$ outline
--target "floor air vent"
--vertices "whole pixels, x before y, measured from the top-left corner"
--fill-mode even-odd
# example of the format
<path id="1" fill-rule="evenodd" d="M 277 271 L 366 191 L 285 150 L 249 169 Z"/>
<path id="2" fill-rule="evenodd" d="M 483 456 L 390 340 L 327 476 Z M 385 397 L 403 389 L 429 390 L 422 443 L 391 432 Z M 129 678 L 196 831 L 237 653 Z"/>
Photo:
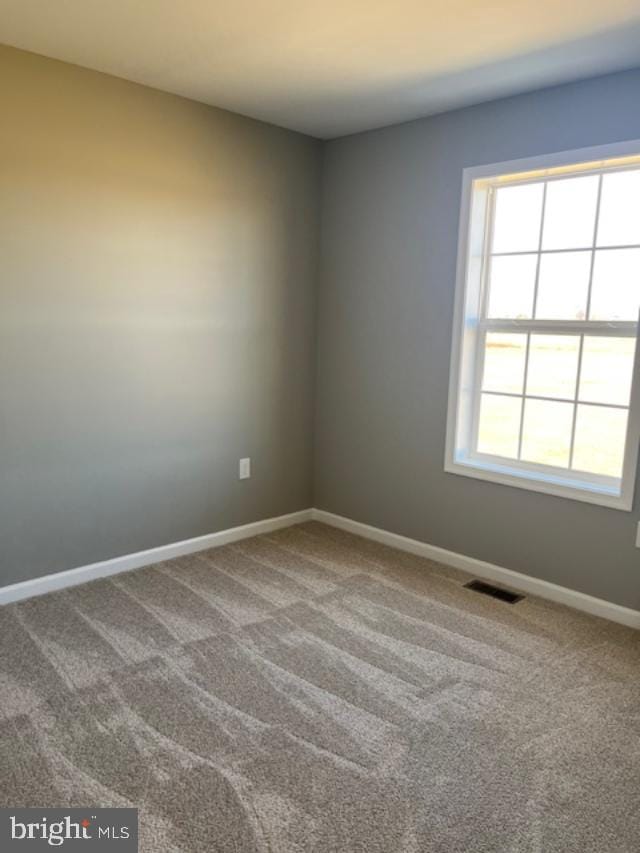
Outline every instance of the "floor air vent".
<path id="1" fill-rule="evenodd" d="M 473 580 L 464 585 L 467 588 L 511 604 L 514 604 L 523 599 L 524 596 L 492 585 L 478 580 Z"/>

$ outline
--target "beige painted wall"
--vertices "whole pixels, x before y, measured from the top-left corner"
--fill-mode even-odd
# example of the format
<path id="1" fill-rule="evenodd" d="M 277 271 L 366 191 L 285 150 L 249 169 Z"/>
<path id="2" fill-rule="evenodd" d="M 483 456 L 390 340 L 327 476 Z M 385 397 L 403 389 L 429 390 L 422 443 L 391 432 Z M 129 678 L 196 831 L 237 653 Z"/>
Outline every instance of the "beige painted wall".
<path id="1" fill-rule="evenodd" d="M 310 506 L 315 294 L 321 147 L 312 139 L 107 76 L 8 48 L 0 51 L 0 585 L 64 569 Z M 237 481 L 238 457 L 252 456 L 253 479 Z"/>

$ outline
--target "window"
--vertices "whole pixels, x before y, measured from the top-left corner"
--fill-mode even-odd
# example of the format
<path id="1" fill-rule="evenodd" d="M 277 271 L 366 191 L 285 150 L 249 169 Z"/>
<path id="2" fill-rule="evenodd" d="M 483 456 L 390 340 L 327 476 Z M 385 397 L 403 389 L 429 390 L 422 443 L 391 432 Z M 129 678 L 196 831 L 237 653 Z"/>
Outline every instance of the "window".
<path id="1" fill-rule="evenodd" d="M 624 509 L 631 509 L 640 426 L 636 349 L 640 300 L 640 142 L 506 164 L 465 170 L 448 421 L 446 471 Z"/>

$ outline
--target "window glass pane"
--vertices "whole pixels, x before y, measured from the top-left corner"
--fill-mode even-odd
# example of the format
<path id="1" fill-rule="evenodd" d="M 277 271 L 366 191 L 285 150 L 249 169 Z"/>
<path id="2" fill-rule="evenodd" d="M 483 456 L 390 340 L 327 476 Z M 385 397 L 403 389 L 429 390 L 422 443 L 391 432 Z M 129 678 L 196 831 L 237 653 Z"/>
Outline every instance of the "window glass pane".
<path id="1" fill-rule="evenodd" d="M 563 252 L 541 256 L 536 311 L 536 319 L 555 319 L 584 320 L 586 316 L 587 299 L 591 260 L 591 252 Z"/>
<path id="2" fill-rule="evenodd" d="M 574 399 L 575 395 L 579 349 L 579 337 L 567 335 L 539 335 L 535 334 L 531 336 L 530 345 L 527 384 L 527 394 L 532 395 Z"/>
<path id="3" fill-rule="evenodd" d="M 640 249 L 614 249 L 596 252 L 595 258 L 590 313 L 590 320 L 624 320 L 637 321 L 640 301 Z"/>
<path id="4" fill-rule="evenodd" d="M 586 336 L 584 340 L 579 395 L 580 401 L 625 405 L 629 404 L 635 347 L 635 338 L 613 338 L 601 336 Z"/>
<path id="5" fill-rule="evenodd" d="M 537 261 L 537 254 L 526 255 L 502 256 L 493 257 L 491 261 L 488 316 L 492 318 L 532 318 L 533 298 Z"/>
<path id="6" fill-rule="evenodd" d="M 640 244 L 640 171 L 623 171 L 604 175 L 603 181 L 597 240 L 597 246 Z"/>
<path id="7" fill-rule="evenodd" d="M 478 452 L 513 458 L 517 458 L 520 424 L 521 398 L 507 397 L 491 394 L 482 394 L 481 400 L 478 437 Z"/>
<path id="8" fill-rule="evenodd" d="M 579 405 L 576 420 L 576 431 L 574 444 L 573 469 L 616 477 L 620 477 L 622 473 L 627 421 L 627 409 L 614 409 L 598 406 Z"/>
<path id="9" fill-rule="evenodd" d="M 540 231 L 543 187 L 542 183 L 508 187 L 500 187 L 496 192 L 495 213 L 493 235 L 493 252 L 534 251 L 538 249 Z"/>
<path id="10" fill-rule="evenodd" d="M 591 247 L 593 243 L 599 176 L 592 176 L 551 181 L 547 184 L 542 249 L 564 249 L 584 247 Z"/>
<path id="11" fill-rule="evenodd" d="M 543 401 L 527 399 L 525 404 L 521 458 L 527 461 L 560 467 L 567 467 L 569 462 L 574 405 L 570 403 Z"/>
<path id="12" fill-rule="evenodd" d="M 515 393 L 522 393 L 524 378 L 524 370 L 526 347 L 526 334 L 487 333 L 485 341 L 484 366 L 482 390 Z"/>

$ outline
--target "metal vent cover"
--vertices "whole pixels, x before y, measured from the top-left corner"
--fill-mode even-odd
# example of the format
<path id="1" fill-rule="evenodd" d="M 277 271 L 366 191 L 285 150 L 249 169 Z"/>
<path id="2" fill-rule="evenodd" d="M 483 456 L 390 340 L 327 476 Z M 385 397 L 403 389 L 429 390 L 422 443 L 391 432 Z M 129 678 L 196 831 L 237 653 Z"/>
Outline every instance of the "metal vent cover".
<path id="1" fill-rule="evenodd" d="M 467 588 L 485 595 L 492 597 L 510 604 L 515 604 L 524 598 L 524 595 L 512 592 L 508 590 L 497 587 L 483 581 L 477 580 L 473 580 L 463 585 Z"/>

